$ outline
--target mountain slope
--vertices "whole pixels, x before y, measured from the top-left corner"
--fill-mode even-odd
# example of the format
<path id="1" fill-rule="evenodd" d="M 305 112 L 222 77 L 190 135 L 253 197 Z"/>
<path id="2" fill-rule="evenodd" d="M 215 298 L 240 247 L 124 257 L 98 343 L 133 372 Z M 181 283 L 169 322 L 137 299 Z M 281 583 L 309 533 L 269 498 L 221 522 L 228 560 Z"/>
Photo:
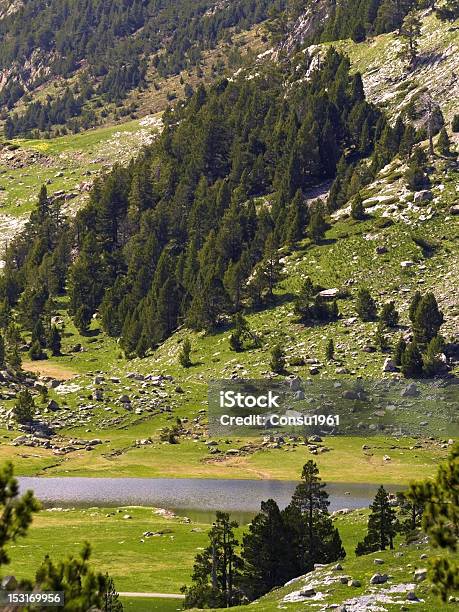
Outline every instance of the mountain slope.
<path id="1" fill-rule="evenodd" d="M 92 427 L 104 436 L 114 426 L 113 441 L 96 449 L 97 463 L 89 455 L 64 457 L 54 469 L 56 473 L 71 467 L 79 474 L 104 469 L 122 469 L 132 476 L 139 468 L 144 475 L 155 464 L 157 476 L 178 469 L 197 475 L 209 473 L 288 477 L 305 456 L 302 448 L 287 447 L 291 462 L 278 469 L 277 450 L 263 451 L 258 445 L 231 458 L 222 442 L 222 453 L 216 457 L 210 456 L 199 411 L 205 403 L 207 381 L 214 378 L 245 377 L 270 377 L 270 350 L 280 342 L 286 353 L 288 372 L 293 375 L 324 378 L 368 376 L 381 377 L 388 353 L 376 349 L 377 322 L 364 323 L 356 317 L 355 295 L 359 286 L 367 285 L 380 306 L 392 299 L 401 315 L 401 328 L 387 334 L 392 349 L 400 333 L 409 334 L 408 304 L 416 289 L 434 292 L 445 315 L 442 332 L 452 348 L 457 339 L 459 313 L 456 295 L 458 260 L 458 217 L 449 212 L 457 202 L 458 168 L 453 158 L 434 156 L 430 175 L 432 200 L 415 203 L 404 178 L 405 161 L 396 158 L 361 190 L 369 217 L 359 222 L 349 218 L 349 204 L 332 215 L 332 225 L 321 244 L 313 245 L 307 237 L 280 252 L 284 275 L 275 288 L 275 300 L 266 308 L 247 312 L 246 317 L 251 328 L 262 341 L 262 345 L 239 353 L 230 350 L 231 327 L 224 327 L 211 334 L 179 329 L 144 359 L 124 361 L 117 342 L 101 333 L 99 319 L 91 322 L 91 336 L 81 336 L 69 318 L 67 297 L 58 300 L 58 314 L 67 324 L 62 356 L 27 365 L 37 371 L 59 377 L 58 371 L 80 374 L 68 388 L 63 384 L 63 395 L 49 391 L 60 405 L 65 396 L 66 407 L 59 419 L 63 431 L 71 437 L 75 427 Z M 342 292 L 338 302 L 341 318 L 323 325 L 306 326 L 300 323 L 295 314 L 291 297 L 298 293 L 307 275 L 324 288 L 336 288 Z M 443 451 L 439 440 L 432 449 L 424 448 L 420 459 L 430 457 L 429 462 L 411 469 L 413 458 L 407 449 L 401 451 L 398 466 L 383 461 L 383 449 L 370 462 L 361 452 L 358 442 L 345 452 L 352 464 L 358 460 L 363 479 L 378 473 L 395 482 L 419 470 L 429 470 Z M 374 51 L 380 45 L 391 47 L 386 35 L 357 46 L 350 43 L 338 43 L 364 66 L 381 61 L 380 70 L 384 69 L 385 55 Z M 173 413 L 145 409 L 155 395 L 143 379 L 152 372 L 174 376 L 174 383 L 166 384 L 166 399 Z M 197 418 L 197 424 L 181 436 L 182 443 L 168 450 L 160 441 L 160 429 L 169 426 L 173 415 L 184 419 Z M 185 370 L 177 363 L 183 340 L 191 338 L 193 367 Z M 426 432 L 448 437 L 446 424 L 439 425 L 427 412 L 416 419 L 428 423 Z M 318 457 L 337 479 L 346 477 L 333 466 L 340 450 Z M 109 379 L 95 385 L 94 372 L 108 370 L 122 382 L 112 384 Z M 132 397 L 130 406 L 141 412 L 133 415 L 119 399 L 118 383 Z M 435 245 L 433 252 L 425 254 L 412 237 L 421 234 Z M 80 411 L 80 404 L 87 405 L 87 396 L 101 387 L 104 400 L 90 403 L 90 408 Z M 325 360 L 325 346 L 330 336 L 335 340 L 336 360 Z M 269 205 L 271 196 L 255 198 L 256 209 L 261 211 Z M 44 450 L 37 467 L 55 461 L 51 452 Z M 136 441 L 153 435 L 154 444 L 139 447 Z M 450 366 L 457 371 L 457 355 L 450 354 Z M 305 202 L 318 197 L 305 190 Z M 338 439 L 329 445 L 336 449 L 343 449 Z M 442 110 L 450 100 L 438 99 Z M 82 344 L 83 352 L 73 352 L 77 344 Z M 382 89 L 391 83 L 382 82 Z"/>

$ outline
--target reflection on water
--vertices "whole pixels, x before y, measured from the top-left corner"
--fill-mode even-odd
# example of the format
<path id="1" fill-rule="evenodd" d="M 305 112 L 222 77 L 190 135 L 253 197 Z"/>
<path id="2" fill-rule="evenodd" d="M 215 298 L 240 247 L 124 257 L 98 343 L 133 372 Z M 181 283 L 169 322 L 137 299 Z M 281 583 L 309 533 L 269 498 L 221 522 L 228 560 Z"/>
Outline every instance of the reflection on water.
<path id="1" fill-rule="evenodd" d="M 282 509 L 289 503 L 297 481 L 263 480 L 176 479 L 120 478 L 36 478 L 24 477 L 19 479 L 21 490 L 32 489 L 45 506 L 106 506 L 123 506 L 132 505 L 149 506 L 175 509 L 181 513 L 185 510 L 207 511 L 211 513 L 217 510 L 246 513 L 252 513 L 259 510 L 261 501 L 273 498 Z M 358 484 L 334 483 L 327 486 L 330 497 L 330 511 L 346 508 L 353 509 L 368 506 L 376 494 L 377 484 Z M 388 486 L 388 491 L 395 492 L 403 486 Z"/>

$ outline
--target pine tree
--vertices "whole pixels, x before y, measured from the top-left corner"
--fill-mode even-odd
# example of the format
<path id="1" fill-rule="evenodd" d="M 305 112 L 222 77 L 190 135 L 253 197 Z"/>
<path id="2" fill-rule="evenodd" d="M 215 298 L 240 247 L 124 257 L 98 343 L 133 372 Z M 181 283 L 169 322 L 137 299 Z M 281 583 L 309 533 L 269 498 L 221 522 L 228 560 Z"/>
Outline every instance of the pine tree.
<path id="1" fill-rule="evenodd" d="M 386 329 L 385 323 L 381 319 L 378 323 L 375 335 L 375 340 L 376 344 L 382 352 L 387 351 L 390 345 L 387 337 L 385 333 Z"/>
<path id="2" fill-rule="evenodd" d="M 425 170 L 426 156 L 422 150 L 418 145 L 414 150 L 409 162 L 408 167 L 405 173 L 405 179 L 409 188 L 414 192 L 429 186 L 430 182 Z"/>
<path id="3" fill-rule="evenodd" d="M 36 591 L 47 591 L 56 590 L 64 593 L 65 606 L 72 610 L 100 610 L 114 612 L 122 612 L 122 606 L 116 597 L 113 583 L 107 583 L 107 578 L 103 574 L 94 572 L 89 564 L 91 549 L 89 543 L 85 542 L 78 557 L 70 556 L 65 559 L 55 562 L 47 555 L 36 573 L 35 586 Z"/>
<path id="4" fill-rule="evenodd" d="M 278 344 L 271 350 L 271 355 L 270 366 L 272 371 L 278 374 L 283 374 L 285 371 L 285 362 L 286 364 L 285 354 L 281 346 Z"/>
<path id="5" fill-rule="evenodd" d="M 403 335 L 400 335 L 400 337 L 395 347 L 393 359 L 394 359 L 394 363 L 398 366 L 401 366 L 402 362 L 403 355 L 406 349 L 407 344 L 403 337 Z"/>
<path id="6" fill-rule="evenodd" d="M 401 360 L 401 371 L 406 378 L 417 378 L 422 376 L 423 372 L 423 362 L 421 353 L 415 341 L 407 345 L 405 350 L 402 355 Z"/>
<path id="7" fill-rule="evenodd" d="M 354 28 L 351 35 L 352 40 L 356 43 L 358 43 L 363 42 L 366 38 L 366 32 L 365 28 L 361 22 L 358 22 Z"/>
<path id="8" fill-rule="evenodd" d="M 75 325 L 80 333 L 84 336 L 88 331 L 92 316 L 89 308 L 83 304 L 77 310 L 74 317 L 74 321 Z"/>
<path id="9" fill-rule="evenodd" d="M 327 342 L 325 352 L 325 356 L 328 361 L 330 361 L 334 359 L 335 349 L 334 343 L 332 338 L 329 338 Z"/>
<path id="10" fill-rule="evenodd" d="M 444 368 L 444 363 L 442 360 L 441 355 L 444 349 L 444 342 L 442 338 L 437 336 L 430 340 L 422 357 L 423 361 L 423 375 L 427 377 L 432 377 L 441 372 Z"/>
<path id="11" fill-rule="evenodd" d="M 39 342 L 35 341 L 36 342 L 33 342 L 29 351 L 29 358 L 33 361 L 41 360 L 46 359 L 46 354 L 43 350 Z"/>
<path id="12" fill-rule="evenodd" d="M 239 526 L 236 522 L 232 521 L 227 513 L 217 512 L 215 521 L 212 528 L 209 532 L 209 545 L 201 552 L 196 555 L 192 577 L 192 586 L 181 588 L 185 595 L 184 608 L 211 608 L 230 607 L 238 603 L 240 595 L 236 588 L 240 573 L 242 562 L 236 552 L 238 543 L 233 531 Z"/>
<path id="13" fill-rule="evenodd" d="M 365 208 L 363 204 L 363 200 L 361 195 L 358 192 L 353 200 L 351 206 L 351 217 L 355 220 L 364 220 L 366 215 L 365 214 Z"/>
<path id="14" fill-rule="evenodd" d="M 326 484 L 322 482 L 319 473 L 319 469 L 314 461 L 310 460 L 303 466 L 301 478 L 303 480 L 297 486 L 292 498 L 291 505 L 299 509 L 302 514 L 307 513 L 309 518 L 309 525 L 311 528 L 312 522 L 312 516 L 315 511 L 323 512 L 327 512 L 329 504 L 328 497 L 326 490 Z"/>
<path id="15" fill-rule="evenodd" d="M 185 340 L 183 341 L 181 350 L 179 354 L 179 362 L 182 367 L 187 368 L 191 367 L 192 363 L 190 355 L 191 355 L 191 351 L 192 347 L 189 338 L 185 338 Z"/>
<path id="16" fill-rule="evenodd" d="M 393 540 L 396 533 L 396 514 L 390 503 L 388 495 L 383 486 L 380 486 L 372 504 L 370 506 L 371 512 L 368 521 L 367 535 L 365 536 L 363 541 L 358 544 L 355 551 L 357 556 L 366 554 L 380 550 L 385 550 L 388 546 L 392 551 L 394 547 Z"/>
<path id="17" fill-rule="evenodd" d="M 422 294 L 418 289 L 413 296 L 410 303 L 409 310 L 409 317 L 412 324 L 414 324 L 415 320 L 416 314 L 417 309 L 422 298 Z"/>
<path id="18" fill-rule="evenodd" d="M 338 531 L 334 526 L 328 512 L 329 501 L 325 483 L 321 481 L 317 465 L 310 459 L 304 466 L 302 472 L 302 481 L 297 485 L 290 504 L 284 511 L 285 519 L 297 532 L 297 538 L 295 546 L 298 563 L 298 572 L 303 573 L 312 569 L 315 563 L 328 563 L 346 557 Z"/>
<path id="19" fill-rule="evenodd" d="M 46 348 L 46 335 L 44 326 L 42 321 L 40 317 L 37 321 L 32 331 L 32 343 L 38 343 L 39 347 Z"/>
<path id="20" fill-rule="evenodd" d="M 234 309 L 236 310 L 240 309 L 243 290 L 244 279 L 246 278 L 248 265 L 247 256 L 243 254 L 237 262 L 230 262 L 224 276 L 223 282 L 224 287 L 230 298 Z"/>
<path id="21" fill-rule="evenodd" d="M 237 313 L 233 319 L 234 326 L 234 330 L 230 336 L 230 349 L 236 352 L 240 352 L 244 350 L 244 344 L 248 339 L 253 339 L 253 335 L 250 330 L 248 322 L 245 318 L 241 313 Z"/>
<path id="22" fill-rule="evenodd" d="M 324 214 L 323 207 L 321 203 L 317 203 L 313 206 L 310 219 L 309 228 L 309 232 L 311 239 L 314 243 L 319 244 L 323 238 L 327 229 L 327 224 L 325 220 Z"/>
<path id="23" fill-rule="evenodd" d="M 6 547 L 14 543 L 20 538 L 26 536 L 29 527 L 32 521 L 33 514 L 39 511 L 40 505 L 34 496 L 32 491 L 28 491 L 21 497 L 19 497 L 19 484 L 13 474 L 13 464 L 9 462 L 0 468 L 0 566 L 9 564 L 10 560 Z"/>
<path id="24" fill-rule="evenodd" d="M 27 389 L 19 392 L 17 400 L 13 408 L 13 413 L 18 423 L 23 424 L 27 423 L 33 420 L 35 409 L 35 403 L 33 397 Z"/>
<path id="25" fill-rule="evenodd" d="M 384 304 L 383 306 L 380 317 L 384 324 L 389 327 L 393 328 L 397 327 L 399 319 L 399 314 L 395 307 L 395 303 L 392 301 Z"/>
<path id="26" fill-rule="evenodd" d="M 51 328 L 49 335 L 49 338 L 47 342 L 48 347 L 51 349 L 53 356 L 57 356 L 61 355 L 61 334 L 55 324 Z"/>
<path id="27" fill-rule="evenodd" d="M 123 606 L 121 602 L 113 580 L 108 574 L 105 574 L 105 588 L 103 594 L 103 603 L 102 612 L 123 612 Z"/>
<path id="28" fill-rule="evenodd" d="M 3 369 L 5 364 L 5 342 L 3 337 L 1 333 L 0 334 L 0 369 Z"/>
<path id="29" fill-rule="evenodd" d="M 409 499 L 419 505 L 424 506 L 422 525 L 423 531 L 427 533 L 432 543 L 436 548 L 445 552 L 443 556 L 436 555 L 430 562 L 430 569 L 429 576 L 434 585 L 434 589 L 440 596 L 443 602 L 447 601 L 450 594 L 459 590 L 459 563 L 455 554 L 457 550 L 459 535 L 459 498 L 457 494 L 459 487 L 459 442 L 453 446 L 446 462 L 439 467 L 435 480 L 430 479 L 412 484 L 408 492 Z"/>
<path id="30" fill-rule="evenodd" d="M 403 24 L 401 29 L 401 33 L 403 40 L 400 56 L 411 65 L 417 57 L 418 49 L 418 42 L 421 32 L 421 28 L 422 24 L 416 11 L 412 10 L 406 16 L 403 21 Z"/>
<path id="31" fill-rule="evenodd" d="M 414 314 L 413 323 L 413 332 L 415 340 L 419 345 L 424 346 L 438 335 L 440 329 L 444 321 L 443 315 L 439 308 L 435 297 L 433 293 L 429 292 L 422 297 L 417 306 Z"/>
<path id="32" fill-rule="evenodd" d="M 459 131 L 459 114 L 455 114 L 452 121 L 452 130 L 454 133 L 458 133 Z"/>
<path id="33" fill-rule="evenodd" d="M 283 236 L 283 241 L 288 244 L 293 244 L 303 238 L 305 229 L 307 213 L 306 215 L 306 209 L 302 193 L 300 189 L 298 189 L 289 207 L 285 221 Z"/>
<path id="34" fill-rule="evenodd" d="M 437 146 L 439 153 L 444 156 L 449 156 L 451 153 L 451 143 L 447 132 L 445 128 L 443 127 L 439 135 Z"/>
<path id="35" fill-rule="evenodd" d="M 293 531 L 286 522 L 275 501 L 271 499 L 261 503 L 261 512 L 254 517 L 250 524 L 248 532 L 243 536 L 242 550 L 243 570 L 241 580 L 244 592 L 250 600 L 256 599 L 274 588 L 282 585 L 295 575 L 295 565 L 293 541 Z"/>
<path id="36" fill-rule="evenodd" d="M 376 302 L 371 295 L 367 288 L 361 288 L 358 292 L 357 297 L 356 310 L 362 321 L 374 321 L 377 316 L 377 306 Z"/>
<path id="37" fill-rule="evenodd" d="M 397 517 L 397 529 L 400 533 L 405 534 L 408 538 L 415 534 L 420 530 L 424 508 L 424 504 L 410 499 L 409 493 L 399 492 L 397 495 L 398 508 Z"/>
<path id="38" fill-rule="evenodd" d="M 416 144 L 417 140 L 416 130 L 412 124 L 407 124 L 405 128 L 400 144 L 399 151 L 401 156 L 409 159 L 411 157 L 414 146 Z"/>

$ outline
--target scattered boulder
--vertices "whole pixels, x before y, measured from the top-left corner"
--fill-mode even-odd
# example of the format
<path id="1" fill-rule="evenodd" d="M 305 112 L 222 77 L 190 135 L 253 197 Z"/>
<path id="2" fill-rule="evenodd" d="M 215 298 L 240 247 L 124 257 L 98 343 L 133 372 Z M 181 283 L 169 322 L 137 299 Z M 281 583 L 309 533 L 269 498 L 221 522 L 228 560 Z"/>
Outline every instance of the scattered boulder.
<path id="1" fill-rule="evenodd" d="M 48 403 L 47 408 L 50 411 L 55 412 L 59 410 L 59 404 L 53 399 Z"/>
<path id="2" fill-rule="evenodd" d="M 337 288 L 330 288 L 332 289 L 327 289 L 319 292 L 319 296 L 326 299 L 332 299 L 338 296 L 339 294 L 339 289 Z"/>
<path id="3" fill-rule="evenodd" d="M 387 253 L 388 251 L 387 247 L 382 245 L 376 247 L 375 251 L 377 255 L 382 255 Z"/>
<path id="4" fill-rule="evenodd" d="M 427 576 L 427 569 L 425 568 L 422 568 L 415 570 L 414 575 L 415 580 L 418 582 L 420 582 L 426 580 Z"/>
<path id="5" fill-rule="evenodd" d="M 1 585 L 1 589 L 3 590 L 12 591 L 16 589 L 18 585 L 17 578 L 16 580 L 15 576 L 10 575 L 2 578 Z"/>
<path id="6" fill-rule="evenodd" d="M 316 595 L 316 592 L 314 588 L 305 588 L 299 593 L 300 597 L 312 597 Z"/>
<path id="7" fill-rule="evenodd" d="M 383 584 L 387 582 L 388 578 L 389 577 L 385 574 L 376 573 L 371 577 L 370 582 L 371 585 Z"/>
<path id="8" fill-rule="evenodd" d="M 92 399 L 96 401 L 102 401 L 103 399 L 103 391 L 100 389 L 95 389 L 92 394 Z"/>
<path id="9" fill-rule="evenodd" d="M 459 204 L 457 204 L 450 207 L 449 212 L 452 215 L 459 215 Z"/>
<path id="10" fill-rule="evenodd" d="M 383 367 L 383 372 L 387 373 L 390 372 L 398 372 L 397 367 L 394 361 L 389 357 L 387 357 L 384 362 Z"/>
<path id="11" fill-rule="evenodd" d="M 290 379 L 288 382 L 289 387 L 292 392 L 297 392 L 297 391 L 301 390 L 302 384 L 301 378 L 297 376 L 294 376 L 296 377 Z"/>
<path id="12" fill-rule="evenodd" d="M 401 395 L 403 397 L 415 397 L 419 396 L 420 393 L 416 384 L 414 383 L 410 383 L 406 388 L 402 390 Z"/>
<path id="13" fill-rule="evenodd" d="M 416 192 L 414 195 L 414 202 L 415 204 L 419 204 L 425 202 L 432 201 L 433 199 L 433 193 L 429 190 L 421 190 L 423 191 Z"/>

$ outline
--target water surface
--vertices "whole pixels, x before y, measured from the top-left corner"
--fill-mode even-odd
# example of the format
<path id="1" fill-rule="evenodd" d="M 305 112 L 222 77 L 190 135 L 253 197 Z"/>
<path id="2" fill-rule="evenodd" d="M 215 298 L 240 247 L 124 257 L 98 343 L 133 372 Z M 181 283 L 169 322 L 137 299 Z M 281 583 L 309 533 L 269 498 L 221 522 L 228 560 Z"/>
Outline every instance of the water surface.
<path id="1" fill-rule="evenodd" d="M 123 506 L 134 505 L 159 507 L 180 510 L 251 512 L 259 510 L 261 501 L 273 498 L 282 509 L 289 503 L 297 481 L 264 480 L 136 478 L 89 478 L 71 477 L 53 478 L 23 477 L 19 479 L 21 490 L 32 489 L 45 506 L 79 507 L 96 506 Z M 366 507 L 373 500 L 378 486 L 374 484 L 358 484 L 334 483 L 327 486 L 327 490 L 330 496 L 330 511 L 346 508 L 352 509 Z M 394 492 L 404 488 L 402 486 L 388 486 L 387 491 Z"/>

